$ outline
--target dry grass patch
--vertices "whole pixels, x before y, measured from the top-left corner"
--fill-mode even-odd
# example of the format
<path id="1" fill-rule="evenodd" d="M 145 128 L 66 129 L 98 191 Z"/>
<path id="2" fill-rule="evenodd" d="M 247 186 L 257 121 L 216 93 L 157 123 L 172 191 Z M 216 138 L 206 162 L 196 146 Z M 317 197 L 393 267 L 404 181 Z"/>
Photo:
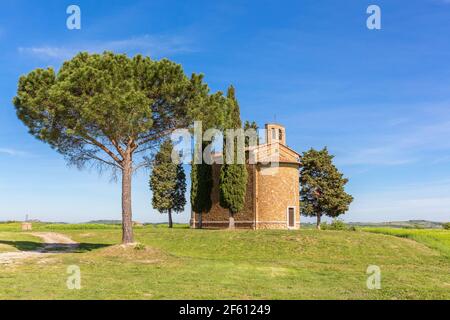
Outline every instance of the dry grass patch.
<path id="1" fill-rule="evenodd" d="M 136 263 L 145 264 L 157 264 L 161 263 L 166 262 L 170 259 L 168 255 L 162 251 L 162 250 L 147 246 L 143 246 L 139 244 L 133 244 L 129 245 L 115 245 L 104 248 L 92 253 L 94 255 L 98 257 L 110 258 L 111 259 L 125 261 L 131 261 Z"/>

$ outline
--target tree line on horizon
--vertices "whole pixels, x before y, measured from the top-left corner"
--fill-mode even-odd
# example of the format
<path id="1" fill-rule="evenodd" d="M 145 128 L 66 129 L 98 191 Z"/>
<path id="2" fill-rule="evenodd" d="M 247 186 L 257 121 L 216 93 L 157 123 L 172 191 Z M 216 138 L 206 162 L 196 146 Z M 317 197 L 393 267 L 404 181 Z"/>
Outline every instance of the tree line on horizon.
<path id="1" fill-rule="evenodd" d="M 100 170 L 111 169 L 114 175 L 120 176 L 122 187 L 122 244 L 134 242 L 132 223 L 132 174 L 149 163 L 149 155 L 155 155 L 149 166 L 153 169 L 148 183 L 153 192 L 152 205 L 162 213 L 168 213 L 170 226 L 173 212 L 181 212 L 185 205 L 186 177 L 182 166 L 169 162 L 172 146 L 167 138 L 175 129 L 191 128 L 194 120 L 202 121 L 205 127 L 222 130 L 242 128 L 239 106 L 233 85 L 228 88 L 226 95 L 220 91 L 212 93 L 201 74 L 186 75 L 182 66 L 167 59 L 157 61 L 139 54 L 131 58 L 126 55 L 109 52 L 94 54 L 82 52 L 63 64 L 57 72 L 52 68 L 34 70 L 19 78 L 17 93 L 13 100 L 18 117 L 28 128 L 30 134 L 49 145 L 65 157 L 69 164 L 81 168 L 93 166 Z M 347 181 L 331 162 L 332 158 L 326 149 L 319 151 L 312 149 L 303 154 L 300 181 L 302 185 L 300 194 L 302 214 L 318 216 L 318 226 L 322 215 L 336 216 L 345 212 L 353 198 L 343 191 Z M 243 209 L 247 183 L 247 170 L 245 164 L 230 164 L 226 161 L 221 167 L 219 185 L 220 205 L 229 210 L 229 227 L 234 229 L 234 215 Z M 212 172 L 210 164 L 191 164 L 191 208 L 202 217 L 211 207 Z M 201 140 L 195 147 L 203 151 L 206 146 Z M 243 126 L 257 128 L 256 123 L 246 122 Z M 234 151 L 226 157 L 236 157 L 237 146 Z"/>

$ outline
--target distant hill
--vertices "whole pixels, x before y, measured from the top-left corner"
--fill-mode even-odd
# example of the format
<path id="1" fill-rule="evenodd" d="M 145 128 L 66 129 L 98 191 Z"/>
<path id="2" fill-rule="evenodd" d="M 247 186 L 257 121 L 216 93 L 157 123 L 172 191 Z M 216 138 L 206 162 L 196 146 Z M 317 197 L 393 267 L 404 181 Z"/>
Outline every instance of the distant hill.
<path id="1" fill-rule="evenodd" d="M 115 225 L 120 224 L 123 222 L 120 220 L 95 220 L 91 221 L 85 223 L 87 224 L 108 224 Z"/>
<path id="2" fill-rule="evenodd" d="M 85 224 L 97 224 L 114 225 L 121 225 L 123 221 L 119 220 L 92 220 L 94 221 L 85 222 Z M 135 221 L 133 221 L 133 224 L 136 225 L 153 225 L 168 224 L 164 222 L 158 223 L 142 223 Z"/>
<path id="3" fill-rule="evenodd" d="M 407 221 L 403 221 L 383 222 L 378 223 L 364 222 L 350 222 L 347 224 L 351 225 L 365 227 L 382 227 L 405 228 L 416 228 L 437 229 L 441 229 L 444 223 L 440 222 L 436 222 L 424 220 L 411 220 Z"/>
<path id="4" fill-rule="evenodd" d="M 345 222 L 346 224 L 351 226 L 366 227 L 386 227 L 397 228 L 420 229 L 442 229 L 444 222 L 436 222 L 424 220 L 411 220 L 407 221 L 403 221 L 381 222 Z M 315 228 L 317 224 L 309 222 L 301 223 L 301 227 L 306 229 L 311 228 Z"/>

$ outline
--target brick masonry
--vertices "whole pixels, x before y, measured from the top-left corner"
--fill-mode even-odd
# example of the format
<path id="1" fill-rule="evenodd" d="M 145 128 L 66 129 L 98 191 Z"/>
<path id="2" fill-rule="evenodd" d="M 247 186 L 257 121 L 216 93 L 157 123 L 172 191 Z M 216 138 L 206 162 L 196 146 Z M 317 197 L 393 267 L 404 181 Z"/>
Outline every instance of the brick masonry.
<path id="1" fill-rule="evenodd" d="M 248 177 L 247 190 L 245 198 L 245 206 L 242 211 L 234 215 L 236 228 L 269 229 L 296 229 L 300 228 L 299 199 L 299 177 L 300 155 L 286 145 L 286 137 L 285 128 L 278 124 L 266 124 L 266 143 L 261 145 L 247 148 L 251 159 L 255 159 L 254 165 L 247 164 Z M 221 164 L 214 164 L 212 172 L 213 178 L 213 187 L 211 195 L 212 205 L 211 211 L 203 215 L 202 223 L 204 228 L 224 228 L 228 227 L 229 214 L 228 210 L 221 207 L 219 200 L 219 181 Z M 295 223 L 290 228 L 288 221 L 288 208 L 295 209 Z M 199 214 L 192 212 L 190 224 L 193 228 L 198 227 Z"/>
<path id="2" fill-rule="evenodd" d="M 299 165 L 294 163 L 281 163 L 276 167 L 271 168 L 260 164 L 254 165 L 247 165 L 248 179 L 245 206 L 243 210 L 235 215 L 235 220 L 236 228 L 267 229 L 288 229 L 288 207 L 293 207 L 295 211 L 295 228 L 299 228 L 300 224 L 299 205 Z M 220 165 L 215 164 L 213 167 L 213 187 L 211 196 L 212 202 L 212 207 L 209 213 L 203 215 L 203 227 L 208 228 L 227 228 L 229 216 L 228 210 L 221 207 L 219 201 L 219 187 Z M 197 227 L 198 227 L 199 215 L 195 213 L 195 226 L 194 225 L 194 219 L 191 219 L 191 227 Z"/>

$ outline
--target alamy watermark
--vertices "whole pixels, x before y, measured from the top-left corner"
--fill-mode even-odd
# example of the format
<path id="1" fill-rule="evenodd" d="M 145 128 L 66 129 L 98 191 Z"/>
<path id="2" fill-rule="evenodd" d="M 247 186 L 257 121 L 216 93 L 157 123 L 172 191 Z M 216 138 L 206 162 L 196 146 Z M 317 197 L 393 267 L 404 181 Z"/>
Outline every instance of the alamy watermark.
<path id="1" fill-rule="evenodd" d="M 381 270 L 379 266 L 375 265 L 371 265 L 367 268 L 366 272 L 368 275 L 368 277 L 366 281 L 367 288 L 370 290 L 377 290 L 381 289 Z"/>
<path id="2" fill-rule="evenodd" d="M 66 21 L 66 25 L 69 30 L 81 30 L 81 8 L 77 5 L 72 4 L 67 7 L 66 12 L 69 16 Z M 369 30 L 381 30 L 381 9 L 378 5 L 372 4 L 367 7 L 366 13 L 370 15 L 366 21 L 366 25 Z"/>
<path id="3" fill-rule="evenodd" d="M 67 288 L 70 290 L 80 290 L 81 288 L 81 270 L 79 266 L 75 265 L 71 265 L 67 267 L 67 274 L 69 274 L 69 275 L 66 282 Z"/>
<path id="4" fill-rule="evenodd" d="M 204 163 L 209 165 L 216 164 L 260 164 L 266 169 L 274 169 L 278 168 L 280 161 L 280 150 L 284 141 L 282 132 L 276 132 L 269 137 L 269 132 L 265 129 L 257 129 L 250 128 L 245 130 L 240 128 L 236 129 L 227 129 L 223 131 L 215 128 L 209 128 L 205 130 L 201 121 L 195 121 L 192 129 L 177 129 L 169 136 L 174 146 L 171 157 L 173 163 L 192 164 L 200 164 Z M 273 175 L 275 173 L 270 170 L 265 170 L 263 174 Z"/>
<path id="5" fill-rule="evenodd" d="M 366 24 L 368 29 L 371 30 L 380 30 L 381 28 L 381 8 L 377 5 L 371 5 L 366 9 L 367 14 L 371 14 L 370 15 L 367 19 Z"/>
<path id="6" fill-rule="evenodd" d="M 66 12 L 69 16 L 66 21 L 66 25 L 69 30 L 80 30 L 81 28 L 81 10 L 79 6 L 75 5 L 71 5 L 67 7 Z"/>

